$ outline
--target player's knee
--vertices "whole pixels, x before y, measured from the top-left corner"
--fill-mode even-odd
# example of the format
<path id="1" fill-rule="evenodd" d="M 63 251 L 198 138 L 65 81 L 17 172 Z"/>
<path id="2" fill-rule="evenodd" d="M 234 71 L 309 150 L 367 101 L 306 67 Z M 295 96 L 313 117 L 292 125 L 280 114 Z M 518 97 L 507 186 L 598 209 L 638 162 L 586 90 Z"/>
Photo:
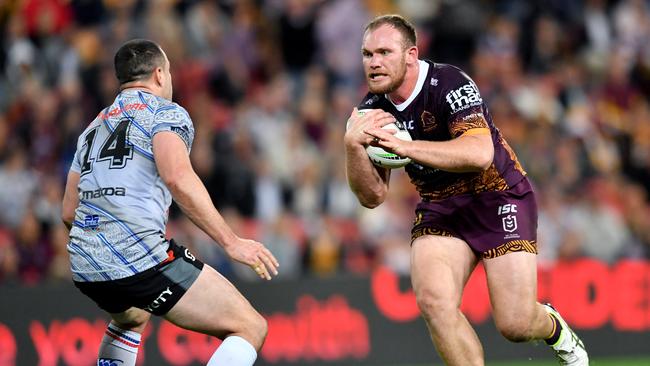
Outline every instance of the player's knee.
<path id="1" fill-rule="evenodd" d="M 453 320 L 455 315 L 458 311 L 456 304 L 447 297 L 439 295 L 431 291 L 416 291 L 416 296 L 417 304 L 422 315 L 428 323 L 435 325 L 438 324 Z"/>
<path id="2" fill-rule="evenodd" d="M 500 333 L 508 340 L 516 343 L 529 341 L 532 337 L 532 330 L 531 323 L 526 319 L 516 318 L 512 318 L 505 321 L 497 321 L 497 327 Z"/>
<path id="3" fill-rule="evenodd" d="M 117 320 L 114 319 L 112 322 L 121 329 L 126 330 L 142 333 L 150 317 L 149 313 L 143 312 L 134 312 L 127 317 Z"/>
<path id="4" fill-rule="evenodd" d="M 260 315 L 260 314 L 256 312 L 249 317 L 249 323 L 248 327 L 249 331 L 248 339 L 255 349 L 259 351 L 262 347 L 268 333 L 268 324 L 265 318 Z"/>
<path id="5" fill-rule="evenodd" d="M 260 339 L 260 349 L 267 336 L 268 332 L 268 323 L 266 319 L 260 315 L 258 314 L 259 315 L 257 323 L 257 329 L 258 335 Z"/>

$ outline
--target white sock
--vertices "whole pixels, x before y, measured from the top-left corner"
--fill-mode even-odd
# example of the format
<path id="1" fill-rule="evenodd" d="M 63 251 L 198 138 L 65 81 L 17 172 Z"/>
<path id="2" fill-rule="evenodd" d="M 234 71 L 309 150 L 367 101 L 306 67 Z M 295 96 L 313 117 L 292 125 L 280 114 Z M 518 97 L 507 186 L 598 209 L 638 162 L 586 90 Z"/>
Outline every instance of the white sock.
<path id="1" fill-rule="evenodd" d="M 124 330 L 111 323 L 110 323 L 107 328 L 102 340 L 99 351 L 97 366 L 110 366 L 114 365 L 127 366 L 133 366 L 136 364 L 137 354 L 141 339 L 141 335 L 136 332 Z M 117 362 L 112 361 L 121 361 L 121 363 Z"/>
<path id="2" fill-rule="evenodd" d="M 252 366 L 257 357 L 257 353 L 254 347 L 246 340 L 238 336 L 230 336 L 225 339 L 209 360 L 207 366 Z"/>

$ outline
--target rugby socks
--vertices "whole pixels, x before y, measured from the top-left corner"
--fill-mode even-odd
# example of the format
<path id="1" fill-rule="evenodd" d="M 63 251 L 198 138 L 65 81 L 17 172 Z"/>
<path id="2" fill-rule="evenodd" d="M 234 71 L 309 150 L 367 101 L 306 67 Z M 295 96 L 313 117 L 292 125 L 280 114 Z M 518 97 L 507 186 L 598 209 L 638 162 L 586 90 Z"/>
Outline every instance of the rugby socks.
<path id="1" fill-rule="evenodd" d="M 112 323 L 109 323 L 100 345 L 97 366 L 108 366 L 113 365 L 128 366 L 132 366 L 136 365 L 137 354 L 141 339 L 141 335 L 136 332 L 121 329 Z"/>
<path id="2" fill-rule="evenodd" d="M 558 341 L 561 333 L 562 327 L 561 323 L 559 321 L 556 317 L 551 314 L 548 314 L 551 319 L 553 323 L 553 329 L 549 337 L 545 339 L 545 342 L 549 345 L 555 345 Z"/>
<path id="3" fill-rule="evenodd" d="M 207 366 L 252 366 L 257 357 L 257 353 L 254 347 L 246 340 L 238 336 L 230 336 L 225 339 L 209 360 Z"/>

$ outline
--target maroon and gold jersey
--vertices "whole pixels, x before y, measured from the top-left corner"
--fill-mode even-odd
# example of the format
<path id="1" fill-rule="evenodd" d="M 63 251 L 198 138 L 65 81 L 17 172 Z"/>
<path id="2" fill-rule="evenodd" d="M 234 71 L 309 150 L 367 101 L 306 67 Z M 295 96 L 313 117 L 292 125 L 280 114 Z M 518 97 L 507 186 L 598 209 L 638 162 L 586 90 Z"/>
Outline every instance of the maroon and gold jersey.
<path id="1" fill-rule="evenodd" d="M 462 70 L 450 65 L 421 60 L 419 74 L 415 89 L 409 98 L 401 104 L 395 105 L 386 96 L 369 93 L 358 107 L 360 109 L 382 109 L 394 115 L 414 140 L 447 141 L 464 135 L 479 134 L 490 134 L 494 145 L 494 160 L 488 169 L 480 172 L 456 173 L 439 170 L 413 162 L 404 168 L 424 201 L 435 201 L 464 194 L 506 190 L 522 180 L 526 174 L 518 161 L 516 156 L 494 124 L 487 107 L 483 101 L 477 86 Z"/>

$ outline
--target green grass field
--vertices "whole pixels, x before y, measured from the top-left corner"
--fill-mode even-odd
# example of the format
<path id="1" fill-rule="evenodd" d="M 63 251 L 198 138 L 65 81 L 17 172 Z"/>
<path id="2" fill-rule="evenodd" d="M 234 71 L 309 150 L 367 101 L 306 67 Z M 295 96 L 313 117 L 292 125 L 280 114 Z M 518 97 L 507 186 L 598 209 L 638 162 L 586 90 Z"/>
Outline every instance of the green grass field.
<path id="1" fill-rule="evenodd" d="M 590 361 L 590 366 L 650 366 L 650 358 L 596 358 Z M 486 366 L 558 366 L 557 362 L 551 360 L 547 361 L 541 361 L 538 360 L 534 361 L 521 361 L 499 362 L 488 362 Z M 411 364 L 409 365 L 399 365 L 402 366 L 433 366 L 430 364 Z"/>
<path id="2" fill-rule="evenodd" d="M 590 361 L 590 366 L 650 366 L 650 358 L 597 358 Z M 502 362 L 488 363 L 487 366 L 554 366 L 558 365 L 557 362 L 549 361 L 519 361 L 515 362 Z"/>

